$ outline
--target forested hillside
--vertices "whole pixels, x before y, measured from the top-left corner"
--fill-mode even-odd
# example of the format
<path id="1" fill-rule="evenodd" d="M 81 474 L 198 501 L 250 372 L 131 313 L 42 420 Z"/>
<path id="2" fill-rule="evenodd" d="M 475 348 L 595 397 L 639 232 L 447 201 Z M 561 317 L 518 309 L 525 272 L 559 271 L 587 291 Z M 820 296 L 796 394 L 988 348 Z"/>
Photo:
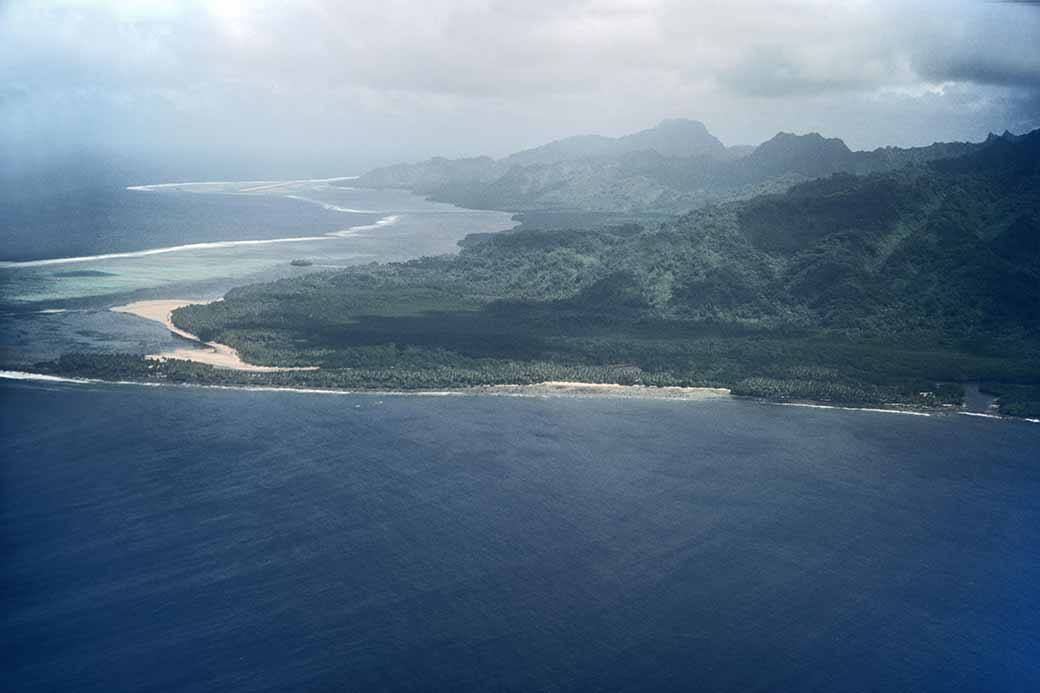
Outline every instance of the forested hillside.
<path id="1" fill-rule="evenodd" d="M 255 363 L 322 366 L 321 372 L 277 375 L 283 381 L 401 387 L 468 385 L 567 377 L 652 384 L 722 385 L 744 394 L 834 401 L 935 403 L 959 399 L 958 381 L 996 382 L 1015 397 L 1015 413 L 1037 412 L 1040 359 L 1040 131 L 1019 138 L 995 138 L 970 155 L 867 176 L 841 174 L 798 185 L 787 193 L 702 209 L 665 224 L 562 231 L 531 230 L 468 238 L 458 256 L 362 267 L 232 290 L 222 303 L 182 308 L 173 315 L 177 325 L 206 339 L 229 343 Z"/>

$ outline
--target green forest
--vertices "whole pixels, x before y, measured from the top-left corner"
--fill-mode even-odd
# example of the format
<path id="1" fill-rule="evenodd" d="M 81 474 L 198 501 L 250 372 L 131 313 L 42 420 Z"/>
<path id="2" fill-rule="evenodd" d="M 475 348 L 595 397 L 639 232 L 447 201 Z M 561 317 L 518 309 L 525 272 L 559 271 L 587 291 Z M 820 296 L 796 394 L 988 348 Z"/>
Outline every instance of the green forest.
<path id="1" fill-rule="evenodd" d="M 137 357 L 68 356 L 44 367 L 52 371 L 86 375 L 105 373 L 188 382 L 260 382 L 279 385 L 402 389 L 538 382 L 559 379 L 656 385 L 723 386 L 741 395 L 832 402 L 936 406 L 960 403 L 965 382 L 978 382 L 1000 397 L 1006 413 L 1031 417 L 1040 411 L 1040 133 L 992 139 L 963 156 L 912 163 L 895 171 L 858 175 L 843 172 L 796 185 L 786 192 L 705 207 L 668 220 L 566 229 L 540 229 L 530 220 L 516 231 L 467 237 L 455 256 L 365 266 L 233 289 L 221 303 L 183 307 L 174 313 L 175 324 L 201 338 L 234 346 L 248 362 L 283 366 L 321 366 L 319 371 L 244 374 L 179 363 L 150 364 Z"/>

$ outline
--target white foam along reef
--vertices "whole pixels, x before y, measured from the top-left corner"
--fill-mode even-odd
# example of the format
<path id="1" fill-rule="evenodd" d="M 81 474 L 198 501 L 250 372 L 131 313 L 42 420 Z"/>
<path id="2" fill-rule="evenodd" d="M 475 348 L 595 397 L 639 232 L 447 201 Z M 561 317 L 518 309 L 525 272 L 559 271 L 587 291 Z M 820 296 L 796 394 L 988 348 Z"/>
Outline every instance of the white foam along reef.
<path id="1" fill-rule="evenodd" d="M 803 407 L 807 408 L 870 412 L 879 413 L 908 415 L 928 417 L 932 415 L 931 413 L 901 409 L 892 409 L 830 405 L 796 402 L 771 402 L 774 404 L 781 406 Z"/>
<path id="2" fill-rule="evenodd" d="M 274 239 L 205 242 L 134 251 L 74 257 L 19 261 L 0 261 L 0 268 L 34 267 L 115 259 L 142 257 L 169 253 L 196 250 L 203 250 L 253 245 L 329 240 L 329 235 L 323 236 L 299 237 Z"/>
<path id="3" fill-rule="evenodd" d="M 322 184 L 355 179 L 359 176 L 344 176 L 332 178 L 271 181 L 205 181 L 128 186 L 126 190 L 149 192 L 165 190 L 177 190 L 202 193 L 198 188 L 235 186 L 228 189 L 215 191 L 230 194 L 250 194 L 259 192 L 270 191 L 289 186 L 312 184 Z M 380 213 L 376 210 L 351 208 L 296 194 L 290 194 L 281 191 L 287 198 L 318 205 L 327 210 L 345 213 L 373 214 Z"/>
<path id="4" fill-rule="evenodd" d="M 126 190 L 141 191 L 156 191 L 166 189 L 173 189 L 194 186 L 239 185 L 251 186 L 238 191 L 241 192 L 254 192 L 270 188 L 293 184 L 318 183 L 326 183 L 347 180 L 356 180 L 358 175 L 326 178 L 290 180 L 222 181 L 195 181 L 127 186 Z"/>
<path id="5" fill-rule="evenodd" d="M 20 261 L 0 261 L 0 268 L 23 268 L 107 260 L 143 257 L 168 253 L 198 250 L 205 250 L 247 246 L 288 243 L 322 241 L 348 237 L 359 231 L 372 230 L 396 223 L 400 219 L 400 215 L 387 215 L 373 224 L 361 225 L 319 236 L 296 237 L 273 239 L 224 241 L 205 242 L 134 251 L 86 256 Z"/>
<path id="6" fill-rule="evenodd" d="M 335 211 L 345 213 L 372 214 L 379 213 L 375 210 L 371 210 L 350 208 L 328 203 L 303 196 L 289 194 L 284 197 L 296 200 L 319 205 L 323 208 L 329 211 Z M 254 189 L 240 191 L 247 192 Z"/>
<path id="7" fill-rule="evenodd" d="M 333 232 L 329 234 L 330 236 L 345 237 L 351 235 L 359 231 L 376 230 L 386 226 L 396 224 L 400 219 L 401 215 L 389 215 L 384 217 L 372 224 L 355 226 L 345 230 Z"/>
<path id="8" fill-rule="evenodd" d="M 111 381 L 96 379 L 68 377 L 9 370 L 0 370 L 0 379 L 57 383 L 157 387 L 179 387 L 218 390 L 332 395 L 429 397 L 472 396 L 498 394 L 477 389 L 394 391 L 355 390 L 266 386 L 234 385 L 210 385 L 186 383 L 163 383 L 132 381 Z M 766 404 L 836 410 L 899 414 L 930 417 L 931 413 L 889 409 L 846 407 L 806 403 L 786 403 L 762 401 Z M 995 415 L 985 415 L 981 418 L 1004 421 L 1022 421 L 1040 425 L 1040 419 L 1012 417 Z M 954 412 L 960 414 L 973 415 L 969 412 Z M 534 397 L 543 397 L 543 394 L 535 394 Z M 675 399 L 671 401 L 687 401 L 680 399 Z M 528 396 L 526 395 L 505 395 L 509 396 Z"/>
<path id="9" fill-rule="evenodd" d="M 360 225 L 318 236 L 203 242 L 141 250 L 83 256 L 20 261 L 0 261 L 0 268 L 22 268 L 141 257 L 177 252 L 217 249 L 245 246 L 317 241 L 348 237 L 360 231 L 374 230 L 399 222 L 400 215 L 386 215 L 373 224 Z M 245 185 L 250 187 L 237 189 L 237 192 L 254 192 L 291 184 L 322 183 L 356 179 L 357 175 L 330 178 L 281 181 L 208 181 L 152 184 L 126 187 L 127 190 L 148 191 L 194 186 Z M 365 210 L 348 208 L 297 195 L 285 195 L 290 198 L 319 205 L 331 211 L 350 213 L 377 214 L 377 210 Z"/>
<path id="10" fill-rule="evenodd" d="M 22 371 L 0 370 L 0 379 L 16 380 L 23 381 L 56 382 L 83 384 L 88 384 L 100 382 L 95 380 L 83 378 L 74 378 L 27 372 Z"/>
<path id="11" fill-rule="evenodd" d="M 23 381 L 85 385 L 110 385 L 148 387 L 172 387 L 257 392 L 312 394 L 347 396 L 403 396 L 444 397 L 473 395 L 475 393 L 462 390 L 438 391 L 433 390 L 399 391 L 348 390 L 336 389 L 238 385 L 210 385 L 190 383 L 172 383 L 129 381 L 112 381 L 99 379 L 58 376 L 21 371 L 0 370 L 0 379 Z"/>

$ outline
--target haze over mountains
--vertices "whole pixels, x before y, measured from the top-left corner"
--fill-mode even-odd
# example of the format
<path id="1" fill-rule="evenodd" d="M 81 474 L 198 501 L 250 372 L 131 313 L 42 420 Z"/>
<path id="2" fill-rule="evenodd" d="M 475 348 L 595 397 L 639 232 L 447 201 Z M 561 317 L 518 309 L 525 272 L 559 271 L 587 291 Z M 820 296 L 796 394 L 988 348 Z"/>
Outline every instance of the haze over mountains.
<path id="1" fill-rule="evenodd" d="M 721 141 L 709 132 L 704 124 L 698 121 L 685 119 L 667 119 L 652 128 L 617 138 L 613 138 L 596 135 L 581 135 L 570 137 L 510 155 L 504 161 L 509 165 L 549 164 L 584 158 L 608 158 L 641 151 L 653 151 L 679 157 L 704 156 L 721 159 L 727 157 L 727 150 Z"/>
<path id="2" fill-rule="evenodd" d="M 907 165 L 968 154 L 980 145 L 969 143 L 941 143 L 915 148 L 884 147 L 871 151 L 851 151 L 840 138 L 825 138 L 816 133 L 798 135 L 782 132 L 757 147 L 727 147 L 698 120 L 672 119 L 637 133 L 617 138 L 589 135 L 569 137 L 499 159 L 480 157 L 461 159 L 434 158 L 420 163 L 394 165 L 369 171 L 352 184 L 370 187 L 400 187 L 467 207 L 519 211 L 600 212 L 620 214 L 675 214 L 718 202 L 749 198 L 762 193 L 781 192 L 798 183 L 840 172 L 864 174 L 893 170 Z"/>

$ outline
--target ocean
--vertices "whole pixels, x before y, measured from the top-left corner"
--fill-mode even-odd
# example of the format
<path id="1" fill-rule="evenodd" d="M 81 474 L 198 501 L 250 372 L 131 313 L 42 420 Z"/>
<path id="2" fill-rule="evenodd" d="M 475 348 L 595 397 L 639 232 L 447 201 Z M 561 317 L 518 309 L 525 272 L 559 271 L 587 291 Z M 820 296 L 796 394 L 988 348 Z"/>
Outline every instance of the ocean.
<path id="1" fill-rule="evenodd" d="M 6 691 L 556 690 L 683 691 L 1031 691 L 1040 689 L 1040 425 L 1020 421 L 792 407 L 725 398 L 697 401 L 616 398 L 314 394 L 186 387 L 0 380 L 0 646 Z M 180 344 L 158 324 L 107 309 L 140 298 L 212 298 L 238 283 L 365 262 L 450 252 L 465 233 L 510 228 L 510 215 L 440 206 L 398 191 L 351 191 L 320 181 L 254 183 L 111 192 L 134 200 L 94 242 L 74 217 L 46 252 L 9 252 L 0 266 L 0 367 L 23 369 L 68 350 L 149 352 Z M 160 210 L 196 202 L 206 208 L 184 232 Z M 164 220 L 144 244 L 129 230 L 151 214 Z M 308 222 L 282 226 L 269 211 L 280 206 Z M 17 233 L 48 233 L 50 222 Z"/>
<path id="2" fill-rule="evenodd" d="M 18 691 L 563 690 L 1031 691 L 1040 686 L 1040 465 L 1040 425 L 957 416 L 927 417 L 777 406 L 737 400 L 675 401 L 592 398 L 334 395 L 0 381 L 4 449 L 0 514 L 4 557 L 1 591 L 5 688 Z"/>
<path id="3" fill-rule="evenodd" d="M 160 298 L 216 299 L 235 286 L 377 261 L 396 261 L 455 252 L 459 241 L 469 233 L 502 231 L 516 225 L 508 213 L 465 209 L 433 202 L 400 190 L 369 190 L 344 187 L 349 181 L 305 180 L 277 182 L 263 181 L 201 183 L 63 192 L 50 199 L 7 205 L 0 234 L 0 367 L 25 369 L 66 352 L 152 353 L 185 342 L 173 339 L 163 327 L 135 317 L 110 313 L 109 308 L 135 301 Z M 293 260 L 306 261 L 308 266 L 293 266 Z"/>

